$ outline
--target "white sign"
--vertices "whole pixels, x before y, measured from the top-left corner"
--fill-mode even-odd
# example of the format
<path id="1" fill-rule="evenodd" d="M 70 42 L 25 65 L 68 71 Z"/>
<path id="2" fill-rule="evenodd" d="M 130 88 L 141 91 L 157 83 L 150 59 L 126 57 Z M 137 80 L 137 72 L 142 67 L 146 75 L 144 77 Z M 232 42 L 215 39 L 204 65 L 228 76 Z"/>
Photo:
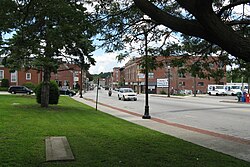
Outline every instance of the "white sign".
<path id="1" fill-rule="evenodd" d="M 168 79 L 166 78 L 164 79 L 157 79 L 157 87 L 168 87 Z"/>
<path id="2" fill-rule="evenodd" d="M 79 79 L 78 77 L 74 77 L 74 81 L 76 82 L 80 80 Z"/>

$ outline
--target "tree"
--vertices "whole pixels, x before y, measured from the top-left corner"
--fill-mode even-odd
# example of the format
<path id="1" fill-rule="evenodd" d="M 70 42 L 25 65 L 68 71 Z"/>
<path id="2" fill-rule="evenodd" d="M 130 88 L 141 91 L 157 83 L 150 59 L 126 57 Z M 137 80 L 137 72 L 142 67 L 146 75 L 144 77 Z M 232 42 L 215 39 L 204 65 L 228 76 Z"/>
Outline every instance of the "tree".
<path id="1" fill-rule="evenodd" d="M 248 83 L 249 86 L 250 84 L 250 72 L 249 74 L 250 69 L 250 65 L 249 63 L 244 61 L 244 60 L 239 59 L 235 59 L 234 62 L 234 67 L 235 68 L 231 67 L 231 70 L 228 71 L 228 77 L 229 75 L 228 79 L 233 82 L 235 82 L 242 83 L 240 82 Z M 248 88 L 248 92 L 249 94 L 249 90 Z"/>
<path id="2" fill-rule="evenodd" d="M 80 98 L 82 98 L 83 82 L 83 71 L 87 73 L 88 69 L 89 71 L 90 65 L 91 63 L 92 65 L 95 64 L 95 60 L 93 59 L 94 58 L 90 59 L 90 64 L 85 62 L 84 55 L 80 53 L 79 52 L 80 56 L 79 54 L 79 59 L 75 59 L 75 63 L 79 66 L 81 70 L 80 83 Z M 87 50 L 86 48 L 86 53 L 84 54 L 87 54 L 95 48 L 88 48 Z"/>
<path id="3" fill-rule="evenodd" d="M 192 0 L 188 1 L 184 0 L 151 0 L 153 1 L 145 0 L 108 1 L 95 0 L 95 2 L 100 3 L 96 7 L 97 14 L 99 12 L 98 18 L 106 23 L 102 27 L 104 35 L 104 44 L 107 48 L 107 50 L 117 50 L 125 48 L 127 46 L 124 42 L 132 43 L 132 41 L 137 42 L 142 34 L 142 24 L 140 23 L 147 21 L 141 17 L 145 14 L 149 16 L 152 20 L 150 21 L 147 20 L 149 25 L 148 29 L 152 34 L 150 41 L 159 41 L 160 38 L 165 42 L 171 32 L 179 32 L 183 34 L 208 41 L 210 44 L 218 46 L 232 55 L 240 58 L 250 63 L 250 39 L 248 35 L 249 33 L 249 13 L 245 13 L 244 6 L 249 5 L 249 0 L 232 0 L 228 1 L 222 0 L 206 0 L 208 1 Z M 242 7 L 242 10 L 235 12 L 233 9 L 237 7 Z M 162 29 L 162 25 L 171 29 Z M 141 11 L 137 11 L 138 7 Z M 130 48 L 134 48 L 132 44 Z"/>
<path id="4" fill-rule="evenodd" d="M 236 6 L 249 3 L 249 0 L 230 0 L 230 4 L 224 5 L 223 6 L 224 0 L 214 0 L 216 1 L 209 0 L 205 1 L 195 0 L 185 1 L 187 0 L 176 0 L 176 5 L 185 9 L 185 15 L 192 17 L 180 17 L 176 16 L 163 8 L 159 7 L 151 2 L 147 0 L 133 0 L 136 6 L 155 21 L 160 24 L 164 25 L 174 30 L 190 36 L 198 37 L 206 40 L 212 43 L 216 44 L 225 50 L 232 55 L 240 58 L 250 63 L 250 45 L 249 47 L 250 40 L 249 36 L 245 37 L 237 32 L 243 24 L 246 31 L 249 31 L 249 26 L 250 22 L 247 18 L 247 14 L 243 13 L 241 19 L 235 19 L 230 15 L 233 15 L 232 10 Z M 162 4 L 167 4 L 167 1 L 162 2 Z"/>
<path id="5" fill-rule="evenodd" d="M 87 61 L 89 60 L 93 65 L 93 59 L 89 53 L 93 50 L 92 41 L 90 40 L 95 34 L 95 29 L 91 23 L 91 15 L 88 14 L 85 7 L 83 7 L 84 1 L 58 0 L 30 0 L 26 1 L 18 0 L 16 1 L 11 1 L 12 10 L 8 10 L 3 14 L 7 17 L 5 24 L 1 25 L 0 30 L 7 32 L 12 32 L 14 33 L 13 37 L 6 41 L 2 46 L 2 50 L 6 57 L 5 65 L 12 69 L 20 69 L 21 67 L 30 68 L 36 68 L 43 72 L 43 83 L 41 97 L 41 107 L 48 107 L 49 101 L 49 87 L 51 72 L 56 72 L 61 58 L 84 57 Z M 0 9 L 4 9 L 7 7 L 1 5 Z M 4 0 L 5 4 L 9 4 L 8 1 Z M 11 20 L 14 24 L 9 25 Z"/>

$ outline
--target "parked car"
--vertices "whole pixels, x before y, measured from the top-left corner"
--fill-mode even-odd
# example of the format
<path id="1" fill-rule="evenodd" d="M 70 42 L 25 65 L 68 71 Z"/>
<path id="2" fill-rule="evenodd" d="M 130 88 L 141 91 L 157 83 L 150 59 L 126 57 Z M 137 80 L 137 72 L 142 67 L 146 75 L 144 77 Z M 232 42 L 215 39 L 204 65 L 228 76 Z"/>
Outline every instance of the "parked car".
<path id="1" fill-rule="evenodd" d="M 125 101 L 126 100 L 132 100 L 136 101 L 137 99 L 137 94 L 132 90 L 134 89 L 128 88 L 120 88 L 118 92 L 118 99 L 121 100 L 121 99 Z"/>
<path id="2" fill-rule="evenodd" d="M 189 95 L 192 94 L 192 90 L 181 90 L 180 89 L 179 94 L 185 95 Z"/>
<path id="3" fill-rule="evenodd" d="M 68 89 L 60 89 L 60 94 L 63 95 L 67 95 L 72 96 L 76 95 L 76 92 L 72 90 Z"/>
<path id="4" fill-rule="evenodd" d="M 11 86 L 8 88 L 8 92 L 14 94 L 18 93 L 33 94 L 34 92 L 30 89 L 24 86 Z"/>

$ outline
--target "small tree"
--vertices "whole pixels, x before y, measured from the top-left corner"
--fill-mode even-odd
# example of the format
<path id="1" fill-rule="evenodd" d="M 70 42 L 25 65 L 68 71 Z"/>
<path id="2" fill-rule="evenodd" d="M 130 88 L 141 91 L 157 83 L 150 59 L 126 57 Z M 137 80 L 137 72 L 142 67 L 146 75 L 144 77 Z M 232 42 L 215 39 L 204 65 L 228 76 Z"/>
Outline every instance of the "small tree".
<path id="1" fill-rule="evenodd" d="M 54 81 L 50 81 L 50 83 L 49 88 L 50 86 L 49 93 L 49 104 L 58 104 L 59 98 L 60 95 L 58 86 L 56 82 Z M 42 87 L 44 83 L 40 83 L 37 87 L 36 91 L 36 95 L 37 103 L 41 104 L 41 95 Z"/>

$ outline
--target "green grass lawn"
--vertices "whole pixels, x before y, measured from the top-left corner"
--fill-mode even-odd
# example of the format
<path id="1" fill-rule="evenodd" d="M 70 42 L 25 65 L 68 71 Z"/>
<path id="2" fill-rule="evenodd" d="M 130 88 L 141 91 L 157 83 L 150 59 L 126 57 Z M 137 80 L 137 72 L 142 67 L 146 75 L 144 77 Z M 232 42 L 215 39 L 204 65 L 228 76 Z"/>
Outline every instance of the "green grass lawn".
<path id="1" fill-rule="evenodd" d="M 126 166 L 133 167 L 137 166 L 146 167 L 166 166 L 173 167 L 177 166 L 190 167 L 194 167 L 198 166 L 203 167 L 209 166 L 214 167 L 222 166 L 229 167 L 233 166 L 238 167 L 250 166 L 250 163 L 207 149 L 161 133 L 133 124 L 98 111 L 90 107 L 75 101 L 67 97 L 60 97 L 60 103 L 56 106 L 51 106 L 47 109 L 42 109 L 35 101 L 35 96 L 0 95 L 0 166 L 33 166 L 75 166 L 79 167 L 84 166 L 99 166 L 103 167 L 116 166 Z M 72 150 L 75 157 L 75 161 L 56 162 L 45 162 L 45 144 L 44 139 L 49 136 L 66 136 L 70 144 Z"/>

